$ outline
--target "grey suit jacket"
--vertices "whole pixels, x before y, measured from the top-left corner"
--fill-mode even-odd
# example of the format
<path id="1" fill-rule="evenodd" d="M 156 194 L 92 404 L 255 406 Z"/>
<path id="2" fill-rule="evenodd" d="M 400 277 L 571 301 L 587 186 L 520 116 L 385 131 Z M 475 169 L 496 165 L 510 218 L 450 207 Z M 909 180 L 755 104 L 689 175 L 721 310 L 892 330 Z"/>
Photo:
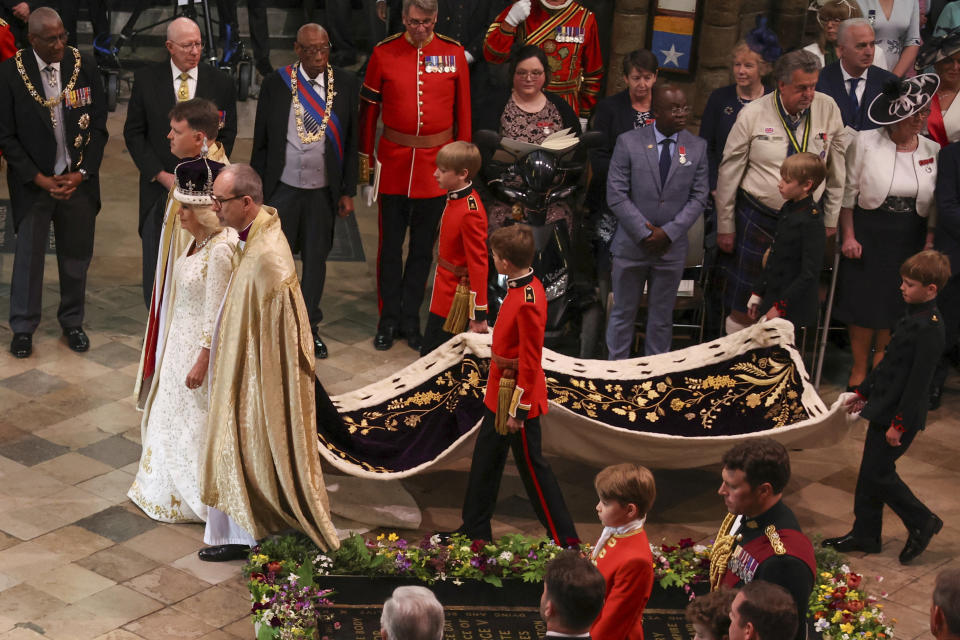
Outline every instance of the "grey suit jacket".
<path id="1" fill-rule="evenodd" d="M 708 194 L 708 166 L 706 141 L 684 130 L 679 132 L 666 182 L 661 186 L 659 163 L 659 150 L 654 132 L 654 125 L 625 132 L 618 137 L 610 163 L 607 184 L 607 201 L 619 224 L 611 245 L 612 255 L 623 258 L 643 259 L 651 257 L 642 246 L 642 241 L 651 233 L 645 223 L 661 227 L 672 241 L 667 253 L 671 255 L 681 252 L 685 255 L 687 245 L 686 232 L 704 211 Z"/>

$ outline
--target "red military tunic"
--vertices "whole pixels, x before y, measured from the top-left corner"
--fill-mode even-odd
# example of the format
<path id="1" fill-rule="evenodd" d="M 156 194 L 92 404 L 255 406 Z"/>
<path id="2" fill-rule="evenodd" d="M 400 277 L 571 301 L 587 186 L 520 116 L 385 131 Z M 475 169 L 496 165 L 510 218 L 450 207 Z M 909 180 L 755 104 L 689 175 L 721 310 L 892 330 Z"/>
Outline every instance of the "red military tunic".
<path id="1" fill-rule="evenodd" d="M 487 216 L 479 197 L 471 184 L 463 189 L 448 193 L 448 200 L 441 219 L 438 243 L 438 266 L 436 267 L 430 309 L 432 313 L 446 318 L 449 313 L 460 277 L 440 263 L 444 262 L 459 267 L 465 267 L 468 273 L 471 302 L 469 319 L 474 320 L 485 320 L 488 306 L 486 281 L 488 272 L 487 233 Z"/>
<path id="2" fill-rule="evenodd" d="M 652 554 L 646 532 L 642 528 L 623 534 L 613 534 L 599 551 L 594 562 L 604 578 L 606 587 L 603 609 L 590 630 L 591 638 L 613 640 L 643 640 L 642 614 L 651 593 L 654 579 Z"/>
<path id="3" fill-rule="evenodd" d="M 361 164 L 372 156 L 378 117 L 381 113 L 385 130 L 377 148 L 376 158 L 382 163 L 379 193 L 419 198 L 431 198 L 445 195 L 433 178 L 436 156 L 441 147 L 454 139 L 470 141 L 471 134 L 469 73 L 463 47 L 456 41 L 436 33 L 419 48 L 413 45 L 405 32 L 386 39 L 375 47 L 370 58 L 361 92 L 359 131 L 359 148 Z M 389 129 L 403 136 L 420 138 L 416 148 L 410 142 L 399 144 L 388 139 Z M 361 169 L 361 180 L 366 180 L 366 173 Z"/>
<path id="4" fill-rule="evenodd" d="M 528 274 L 508 281 L 508 292 L 500 308 L 493 332 L 492 343 L 492 353 L 502 358 L 519 360 L 514 397 L 510 410 L 510 416 L 525 420 L 547 412 L 546 382 L 541 362 L 546 322 L 547 304 L 544 288 L 531 269 Z M 502 371 L 492 359 L 484 403 L 492 412 L 497 413 L 499 387 Z"/>
<path id="5" fill-rule="evenodd" d="M 13 56 L 17 50 L 12 32 L 9 25 L 4 20 L 0 19 L 0 62 L 1 62 Z"/>
<path id="6" fill-rule="evenodd" d="M 551 78 L 545 89 L 562 97 L 581 118 L 588 118 L 597 101 L 603 77 L 603 63 L 596 20 L 592 12 L 575 2 L 558 11 L 547 11 L 538 0 L 532 0 L 531 12 L 525 21 L 516 27 L 512 34 L 503 29 L 511 29 L 505 21 L 512 4 L 506 7 L 488 29 L 484 44 L 484 57 L 492 63 L 505 63 L 509 58 L 515 41 L 540 47 L 547 56 L 550 68 Z"/>

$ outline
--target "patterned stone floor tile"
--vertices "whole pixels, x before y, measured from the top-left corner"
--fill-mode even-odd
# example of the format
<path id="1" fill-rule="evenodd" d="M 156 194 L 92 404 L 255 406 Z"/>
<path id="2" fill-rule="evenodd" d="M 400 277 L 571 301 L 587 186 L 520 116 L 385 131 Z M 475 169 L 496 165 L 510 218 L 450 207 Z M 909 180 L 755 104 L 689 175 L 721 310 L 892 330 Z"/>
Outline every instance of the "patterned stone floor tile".
<path id="1" fill-rule="evenodd" d="M 78 521 L 77 525 L 97 534 L 117 542 L 123 542 L 152 529 L 158 526 L 156 522 L 145 517 L 138 516 L 120 506 L 112 506 L 100 512 Z"/>
<path id="2" fill-rule="evenodd" d="M 217 630 L 212 632 L 201 637 L 199 640 L 235 640 L 236 636 L 230 634 L 223 630 Z M 244 636 L 247 637 L 252 637 L 250 636 Z M 252 627 L 251 632 L 252 634 Z"/>
<path id="3" fill-rule="evenodd" d="M 46 473 L 37 469 L 23 466 L 16 463 L 16 467 L 11 466 L 3 475 L 3 482 L 0 482 L 0 496 L 10 496 L 22 498 L 40 498 L 68 489 L 67 485 Z M 0 464 L 0 468 L 6 465 Z"/>
<path id="4" fill-rule="evenodd" d="M 195 552 L 186 555 L 169 564 L 174 567 L 191 574 L 200 579 L 213 584 L 218 584 L 239 574 L 245 561 L 241 560 L 214 563 L 201 561 Z"/>
<path id="5" fill-rule="evenodd" d="M 127 624 L 124 629 L 131 631 L 148 640 L 189 640 L 199 638 L 216 630 L 202 618 L 195 618 L 171 609 L 165 609 Z"/>
<path id="6" fill-rule="evenodd" d="M 96 573 L 74 564 L 69 564 L 41 572 L 25 582 L 30 585 L 67 603 L 75 603 L 115 584 L 112 580 L 103 577 Z"/>
<path id="7" fill-rule="evenodd" d="M 34 432 L 34 435 L 64 446 L 70 449 L 79 449 L 107 438 L 113 434 L 101 430 L 90 424 L 83 418 L 78 416 L 55 424 L 44 427 Z"/>
<path id="8" fill-rule="evenodd" d="M 75 487 L 67 487 L 66 489 L 50 496 L 34 499 L 30 505 L 8 510 L 4 513 L 3 526 L 7 532 L 25 540 L 33 538 L 75 522 L 109 506 L 109 502 Z"/>
<path id="9" fill-rule="evenodd" d="M 229 634 L 231 638 L 241 638 L 244 640 L 248 640 L 254 637 L 254 627 L 249 616 L 248 616 L 223 627 L 223 631 Z"/>
<path id="10" fill-rule="evenodd" d="M 44 638 L 45 636 L 32 628 L 24 626 L 25 627 L 16 627 L 0 635 L 0 640 L 39 640 Z"/>
<path id="11" fill-rule="evenodd" d="M 114 434 L 120 434 L 134 427 L 139 429 L 142 415 L 134 406 L 122 400 L 118 400 L 103 405 L 79 415 L 78 418 L 102 431 Z M 128 392 L 133 391 L 131 386 Z"/>
<path id="12" fill-rule="evenodd" d="M 241 618 L 245 618 L 249 615 L 250 607 L 250 598 L 239 594 L 234 591 L 219 586 L 215 586 L 183 600 L 172 606 L 174 610 L 202 619 L 216 628 L 220 628 Z"/>
<path id="13" fill-rule="evenodd" d="M 67 484 L 76 484 L 111 471 L 111 467 L 91 458 L 75 452 L 70 452 L 39 464 L 35 468 Z"/>
<path id="14" fill-rule="evenodd" d="M 123 629 L 116 629 L 97 637 L 93 640 L 143 640 L 143 636 L 138 635 Z"/>
<path id="15" fill-rule="evenodd" d="M 124 582 L 136 576 L 140 575 L 157 567 L 158 563 L 122 545 L 115 545 L 77 561 L 77 564 L 116 582 Z"/>
<path id="16" fill-rule="evenodd" d="M 56 444 L 32 434 L 24 434 L 21 438 L 0 444 L 0 455 L 29 467 L 65 454 L 70 450 L 62 445 Z"/>
<path id="17" fill-rule="evenodd" d="M 34 400 L 30 402 L 18 405 L 4 412 L 3 420 L 25 431 L 34 432 L 49 426 L 63 421 L 69 418 L 72 414 L 49 406 L 39 401 Z"/>
<path id="18" fill-rule="evenodd" d="M 210 587 L 210 584 L 191 575 L 168 566 L 160 566 L 155 569 L 134 578 L 124 584 L 128 587 L 147 596 L 169 605 L 180 601 Z"/>
<path id="19" fill-rule="evenodd" d="M 112 546 L 113 541 L 75 525 L 70 525 L 36 538 L 27 543 L 21 545 L 21 549 L 28 549 L 40 551 L 50 551 L 70 562 L 81 559 Z"/>
<path id="20" fill-rule="evenodd" d="M 86 355 L 89 359 L 106 367 L 113 369 L 117 369 L 138 361 L 140 356 L 139 351 L 131 347 L 112 341 L 97 346 L 93 346 Z"/>
<path id="21" fill-rule="evenodd" d="M 69 383 L 58 376 L 49 374 L 39 369 L 33 369 L 20 374 L 0 380 L 0 386 L 4 387 L 26 396 L 36 397 L 65 388 Z"/>
<path id="22" fill-rule="evenodd" d="M 113 468 L 119 468 L 139 460 L 140 456 L 140 446 L 118 435 L 100 441 L 80 449 L 79 453 L 109 465 Z"/>
<path id="23" fill-rule="evenodd" d="M 0 573 L 0 592 L 1 592 L 23 582 L 21 580 L 4 573 Z"/>
<path id="24" fill-rule="evenodd" d="M 96 614 L 101 612 L 112 617 L 125 618 L 124 622 L 135 620 L 163 608 L 160 602 L 125 586 L 118 584 L 103 590 L 76 603 L 76 606 Z M 122 626 L 122 623 L 114 626 Z"/>
<path id="25" fill-rule="evenodd" d="M 123 545 L 147 557 L 163 563 L 170 563 L 205 546 L 201 541 L 185 533 L 186 525 L 159 524 L 156 528 L 128 540 Z"/>
<path id="26" fill-rule="evenodd" d="M 63 609 L 67 604 L 35 587 L 25 584 L 20 584 L 0 592 L 0 631 L 8 631 L 19 623 L 25 623 L 33 621 L 48 613 Z"/>
<path id="27" fill-rule="evenodd" d="M 134 476 L 120 469 L 115 469 L 76 485 L 82 489 L 107 500 L 115 505 L 127 501 L 127 492 L 134 481 Z"/>

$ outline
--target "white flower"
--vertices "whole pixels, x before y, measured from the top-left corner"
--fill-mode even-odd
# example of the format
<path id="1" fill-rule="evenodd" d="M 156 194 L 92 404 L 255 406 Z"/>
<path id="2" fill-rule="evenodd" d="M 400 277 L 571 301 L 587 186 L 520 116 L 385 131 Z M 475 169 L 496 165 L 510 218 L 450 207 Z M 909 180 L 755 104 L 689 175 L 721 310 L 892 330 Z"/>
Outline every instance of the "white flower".
<path id="1" fill-rule="evenodd" d="M 262 614 L 262 619 L 263 623 L 269 623 L 274 617 L 274 612 L 271 610 L 264 610 Z"/>
<path id="2" fill-rule="evenodd" d="M 299 578 L 297 574 L 293 573 L 292 573 L 288 576 L 287 580 L 291 583 L 293 584 L 297 583 L 298 579 Z"/>
<path id="3" fill-rule="evenodd" d="M 500 564 L 509 564 L 513 560 L 513 556 L 512 552 L 508 551 L 503 551 L 499 556 Z"/>
<path id="4" fill-rule="evenodd" d="M 820 618 L 815 622 L 814 626 L 816 631 L 820 632 L 824 631 L 830 627 L 830 622 L 824 618 Z"/>
<path id="5" fill-rule="evenodd" d="M 463 583 L 459 578 L 452 580 L 453 584 L 454 584 L 458 586 L 462 585 Z"/>
<path id="6" fill-rule="evenodd" d="M 850 568 L 848 565 L 844 564 L 840 566 L 840 571 L 846 574 L 850 573 Z"/>
<path id="7" fill-rule="evenodd" d="M 697 553 L 702 553 L 706 551 L 707 547 L 704 545 L 698 545 L 694 545 L 693 550 Z"/>
<path id="8" fill-rule="evenodd" d="M 431 545 L 436 546 L 440 545 L 441 543 L 441 538 L 439 534 L 434 534 L 434 535 L 430 537 L 429 541 Z"/>
<path id="9" fill-rule="evenodd" d="M 464 545 L 459 549 L 464 553 L 470 553 L 471 549 L 469 545 Z"/>

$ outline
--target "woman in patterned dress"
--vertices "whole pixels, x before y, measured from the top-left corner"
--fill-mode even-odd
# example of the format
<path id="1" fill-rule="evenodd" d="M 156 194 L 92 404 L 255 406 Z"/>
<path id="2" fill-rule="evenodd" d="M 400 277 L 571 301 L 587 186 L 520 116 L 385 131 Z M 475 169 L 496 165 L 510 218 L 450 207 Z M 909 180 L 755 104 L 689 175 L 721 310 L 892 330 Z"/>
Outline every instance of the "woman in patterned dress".
<path id="1" fill-rule="evenodd" d="M 171 318 L 165 341 L 158 348 L 158 384 L 146 403 L 142 424 L 142 453 L 137 475 L 127 495 L 151 518 L 167 522 L 196 522 L 205 520 L 207 509 L 200 500 L 199 460 L 208 414 L 208 370 L 210 349 L 216 318 L 232 273 L 232 261 L 238 237 L 234 230 L 222 228 L 211 207 L 212 182 L 222 165 L 202 157 L 177 165 L 174 198 L 180 204 L 178 213 L 182 228 L 194 237 L 188 248 L 176 261 L 173 269 L 174 291 L 170 303 Z"/>

